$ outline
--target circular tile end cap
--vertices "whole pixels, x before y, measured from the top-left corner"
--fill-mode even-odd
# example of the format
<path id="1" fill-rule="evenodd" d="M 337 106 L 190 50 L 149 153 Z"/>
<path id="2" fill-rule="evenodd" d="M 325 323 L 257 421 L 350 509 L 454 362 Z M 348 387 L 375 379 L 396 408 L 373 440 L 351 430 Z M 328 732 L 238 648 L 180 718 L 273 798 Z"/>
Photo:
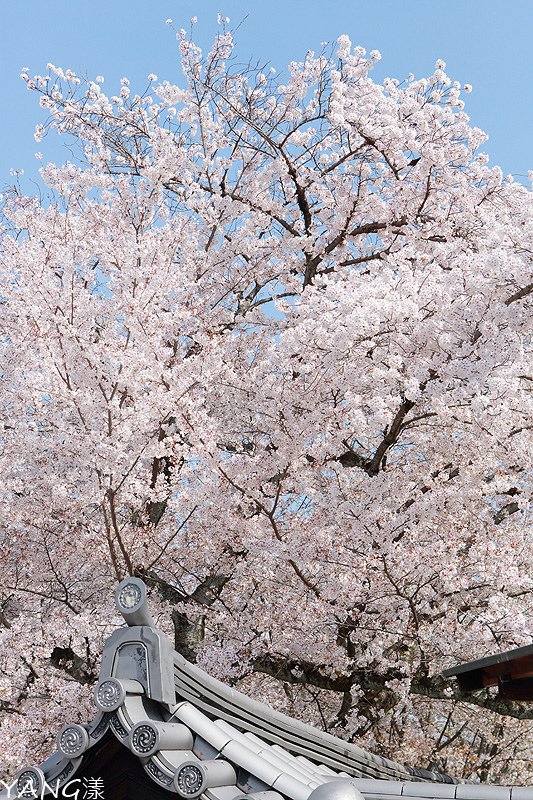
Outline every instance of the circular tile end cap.
<path id="1" fill-rule="evenodd" d="M 201 794 L 205 787 L 206 782 L 204 772 L 201 767 L 200 763 L 191 761 L 183 764 L 174 776 L 174 787 L 180 796 L 186 798 L 196 798 Z"/>
<path id="2" fill-rule="evenodd" d="M 66 757 L 71 758 L 75 758 L 83 754 L 88 747 L 89 743 L 89 739 L 87 731 L 82 725 L 76 724 L 71 724 L 63 727 L 57 737 L 57 746 L 59 751 Z"/>
<path id="3" fill-rule="evenodd" d="M 134 726 L 129 735 L 129 742 L 131 750 L 137 755 L 144 757 L 148 757 L 154 754 L 158 750 L 159 736 L 158 731 L 156 727 L 148 721 L 141 721 Z"/>
<path id="4" fill-rule="evenodd" d="M 119 583 L 116 589 L 115 596 L 116 609 L 123 614 L 131 614 L 140 609 L 146 601 L 146 587 L 143 581 L 137 578 L 129 577 Z"/>
<path id="5" fill-rule="evenodd" d="M 96 686 L 94 695 L 96 704 L 99 709 L 105 712 L 111 712 L 117 710 L 123 703 L 126 695 L 126 691 L 122 685 L 117 679 L 111 678 L 106 678 Z"/>
<path id="6" fill-rule="evenodd" d="M 17 795 L 20 798 L 39 798 L 44 791 L 45 783 L 45 776 L 41 769 L 37 767 L 27 767 L 18 772 L 15 780 Z"/>

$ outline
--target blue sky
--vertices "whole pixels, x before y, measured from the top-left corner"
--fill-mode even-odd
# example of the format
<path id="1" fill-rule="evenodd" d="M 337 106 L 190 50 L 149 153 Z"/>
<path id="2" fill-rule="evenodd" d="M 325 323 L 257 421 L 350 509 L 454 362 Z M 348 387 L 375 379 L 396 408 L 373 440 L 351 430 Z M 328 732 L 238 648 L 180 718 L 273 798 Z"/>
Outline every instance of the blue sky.
<path id="1" fill-rule="evenodd" d="M 533 165 L 533 71 L 531 65 L 531 34 L 533 30 L 533 0 L 329 0 L 272 0 L 260 3 L 247 0 L 61 0 L 1 0 L 0 7 L 0 62 L 3 76 L 4 112 L 0 126 L 0 189 L 12 181 L 10 168 L 24 168 L 23 187 L 30 191 L 30 181 L 38 179 L 35 151 L 43 152 L 45 160 L 63 161 L 71 156 L 62 144 L 47 138 L 37 146 L 32 137 L 35 124 L 44 120 L 35 95 L 27 91 L 19 77 L 21 67 L 28 66 L 31 74 L 46 72 L 47 61 L 92 78 L 101 73 L 106 79 L 103 89 L 114 92 L 121 76 L 129 77 L 133 87 L 145 89 L 147 73 L 155 72 L 160 79 L 179 80 L 179 63 L 174 33 L 163 21 L 172 17 L 176 28 L 188 28 L 191 16 L 198 16 L 195 39 L 207 46 L 215 30 L 217 11 L 231 17 L 231 27 L 246 17 L 238 33 L 238 52 L 243 61 L 251 58 L 269 62 L 281 71 L 290 60 L 302 58 L 308 49 L 318 50 L 321 42 L 335 39 L 346 32 L 355 44 L 379 49 L 384 57 L 373 73 L 378 80 L 388 75 L 402 79 L 412 70 L 418 77 L 432 72 L 436 58 L 445 59 L 450 77 L 474 85 L 472 94 L 464 96 L 472 123 L 484 129 L 491 137 L 483 149 L 507 172 L 523 182 Z"/>

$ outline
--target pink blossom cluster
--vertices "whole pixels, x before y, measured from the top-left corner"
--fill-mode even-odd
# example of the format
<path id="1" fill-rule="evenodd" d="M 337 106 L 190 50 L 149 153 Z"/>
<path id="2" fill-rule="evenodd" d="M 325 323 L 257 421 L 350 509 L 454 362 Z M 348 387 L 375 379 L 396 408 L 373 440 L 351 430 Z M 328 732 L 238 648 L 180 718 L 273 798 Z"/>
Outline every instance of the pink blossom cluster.
<path id="1" fill-rule="evenodd" d="M 533 571 L 528 499 L 531 488 L 531 258 L 533 239 L 531 193 L 488 163 L 480 149 L 487 138 L 465 114 L 460 84 L 449 79 L 442 61 L 428 78 L 375 82 L 370 73 L 379 57 L 340 37 L 336 51 L 310 52 L 281 79 L 273 70 L 239 68 L 226 19 L 207 55 L 186 32 L 178 34 L 184 80 L 174 83 L 149 75 L 149 86 L 137 91 L 123 78 L 115 94 L 50 64 L 46 76 L 22 76 L 48 116 L 36 130 L 37 141 L 51 131 L 77 138 L 80 161 L 42 167 L 50 201 L 13 192 L 4 198 L 0 275 L 2 378 L 0 573 L 0 760 L 8 772 L 43 755 L 62 723 L 87 719 L 102 641 L 119 622 L 111 604 L 115 581 L 130 573 L 146 578 L 161 626 L 169 626 L 172 609 L 177 646 L 206 669 L 263 700 L 386 756 L 472 778 L 484 771 L 491 780 L 532 780 L 526 726 L 488 692 L 469 703 L 438 677 L 444 666 L 531 642 Z"/>

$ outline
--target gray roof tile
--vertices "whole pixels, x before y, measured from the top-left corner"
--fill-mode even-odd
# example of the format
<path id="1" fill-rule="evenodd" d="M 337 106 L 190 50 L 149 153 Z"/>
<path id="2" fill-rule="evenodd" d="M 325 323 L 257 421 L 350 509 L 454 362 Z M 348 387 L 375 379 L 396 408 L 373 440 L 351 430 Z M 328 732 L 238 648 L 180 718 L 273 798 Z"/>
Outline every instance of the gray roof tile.
<path id="1" fill-rule="evenodd" d="M 95 693 L 95 703 L 100 710 L 93 721 L 85 726 L 71 725 L 63 729 L 60 744 L 63 750 L 46 760 L 35 776 L 71 778 L 83 760 L 83 752 L 100 740 L 109 726 L 115 735 L 140 758 L 146 772 L 159 785 L 182 794 L 185 780 L 194 790 L 191 798 L 203 793 L 206 800 L 308 800 L 313 791 L 315 800 L 353 800 L 361 796 L 367 800 L 533 800 L 533 788 L 507 787 L 456 783 L 448 776 L 423 770 L 415 770 L 373 754 L 279 713 L 222 684 L 172 651 L 168 642 L 160 632 L 144 627 L 131 627 L 126 636 L 118 631 L 107 642 L 102 663 L 102 674 Z M 120 646 L 137 647 L 136 640 L 140 644 L 136 653 L 146 653 L 146 664 L 141 664 L 142 659 L 114 658 Z M 170 657 L 174 662 L 174 677 L 178 703 L 172 690 Z M 145 593 L 141 592 L 143 599 L 142 617 L 148 620 Z M 155 696 L 149 689 L 152 676 Z M 0 791 L 2 800 L 9 795 Z M 71 751 L 77 758 L 67 758 Z"/>

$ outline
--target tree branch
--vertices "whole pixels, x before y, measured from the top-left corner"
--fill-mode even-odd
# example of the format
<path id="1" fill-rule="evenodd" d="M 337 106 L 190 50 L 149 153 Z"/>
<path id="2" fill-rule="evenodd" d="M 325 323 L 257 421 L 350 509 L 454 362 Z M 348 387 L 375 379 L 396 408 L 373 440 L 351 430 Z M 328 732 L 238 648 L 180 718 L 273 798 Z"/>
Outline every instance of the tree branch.
<path id="1" fill-rule="evenodd" d="M 367 668 L 338 673 L 326 672 L 319 666 L 303 659 L 288 658 L 272 653 L 266 653 L 257 657 L 252 663 L 252 671 L 270 676 L 280 681 L 295 685 L 304 685 L 309 684 L 324 690 L 348 694 L 355 687 L 374 694 L 391 691 L 387 684 L 393 680 L 405 680 L 406 674 L 399 670 L 389 670 L 384 673 L 374 672 Z M 484 690 L 468 693 L 462 693 L 454 680 L 448 680 L 439 675 L 415 677 L 411 679 L 410 694 L 446 701 L 458 701 L 482 708 L 500 715 L 522 720 L 533 720 L 533 707 L 520 703 L 505 700 Z"/>

